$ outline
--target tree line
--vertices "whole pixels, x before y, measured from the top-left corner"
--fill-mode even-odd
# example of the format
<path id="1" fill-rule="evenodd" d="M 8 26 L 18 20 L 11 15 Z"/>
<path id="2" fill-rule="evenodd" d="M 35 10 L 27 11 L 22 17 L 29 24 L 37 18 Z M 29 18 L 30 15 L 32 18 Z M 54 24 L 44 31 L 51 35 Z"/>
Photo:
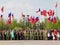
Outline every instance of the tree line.
<path id="1" fill-rule="evenodd" d="M 5 20 L 2 21 L 0 18 L 0 30 L 9 30 L 13 29 L 18 30 L 30 29 L 34 28 L 32 29 L 43 29 L 41 30 L 46 29 L 46 30 L 53 29 L 60 29 L 60 20 L 57 16 L 57 20 L 56 24 L 51 23 L 53 22 L 48 22 L 48 19 L 46 17 L 44 21 L 40 22 L 40 21 L 36 24 L 32 24 L 29 22 L 24 23 L 21 19 L 18 23 L 16 19 L 14 19 L 10 25 L 7 24 L 9 23 Z"/>

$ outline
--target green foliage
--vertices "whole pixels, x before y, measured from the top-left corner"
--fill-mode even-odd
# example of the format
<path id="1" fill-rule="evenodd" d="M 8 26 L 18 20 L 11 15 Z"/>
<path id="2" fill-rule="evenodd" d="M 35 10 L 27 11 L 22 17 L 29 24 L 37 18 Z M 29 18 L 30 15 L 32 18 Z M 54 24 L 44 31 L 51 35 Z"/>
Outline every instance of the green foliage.
<path id="1" fill-rule="evenodd" d="M 14 19 L 11 24 L 12 25 L 8 25 L 7 22 L 8 21 L 3 20 L 3 22 L 0 18 L 0 30 L 6 30 L 13 29 L 18 30 L 31 29 L 31 28 L 38 29 L 38 28 L 43 30 L 44 29 L 48 29 L 46 30 L 53 29 L 60 29 L 60 20 L 57 16 L 57 20 L 56 24 L 51 23 L 53 22 L 48 22 L 47 18 L 42 22 L 37 23 L 39 24 L 34 24 L 34 25 L 29 22 L 26 22 L 26 23 L 22 21 L 19 21 L 18 24 L 16 19 Z"/>
<path id="2" fill-rule="evenodd" d="M 58 17 L 57 16 L 57 20 L 56 24 L 51 23 L 53 22 L 48 22 L 48 20 L 46 18 L 44 22 L 45 23 L 45 27 L 47 30 L 50 29 L 60 29 L 60 23 L 59 25 L 60 21 Z"/>
<path id="3" fill-rule="evenodd" d="M 20 27 L 15 27 L 14 30 L 22 30 L 22 28 Z"/>

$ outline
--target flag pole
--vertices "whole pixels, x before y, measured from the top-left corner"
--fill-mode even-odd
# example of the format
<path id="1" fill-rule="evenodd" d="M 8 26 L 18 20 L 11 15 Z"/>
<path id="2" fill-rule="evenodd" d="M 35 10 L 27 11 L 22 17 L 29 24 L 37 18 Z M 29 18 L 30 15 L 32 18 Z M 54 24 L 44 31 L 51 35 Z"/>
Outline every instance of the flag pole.
<path id="1" fill-rule="evenodd" d="M 56 17 L 57 15 L 57 0 L 56 3 L 56 8 L 55 6 L 56 10 Z"/>

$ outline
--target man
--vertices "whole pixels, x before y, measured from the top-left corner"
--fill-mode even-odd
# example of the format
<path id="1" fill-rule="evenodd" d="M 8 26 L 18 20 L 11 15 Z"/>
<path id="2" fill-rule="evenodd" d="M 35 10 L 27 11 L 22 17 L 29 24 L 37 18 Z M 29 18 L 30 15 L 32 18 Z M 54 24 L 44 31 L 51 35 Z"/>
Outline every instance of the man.
<path id="1" fill-rule="evenodd" d="M 4 31 L 3 36 L 4 40 L 6 40 L 6 31 Z"/>
<path id="2" fill-rule="evenodd" d="M 1 41 L 3 37 L 2 36 L 2 31 L 0 31 L 0 39 Z"/>

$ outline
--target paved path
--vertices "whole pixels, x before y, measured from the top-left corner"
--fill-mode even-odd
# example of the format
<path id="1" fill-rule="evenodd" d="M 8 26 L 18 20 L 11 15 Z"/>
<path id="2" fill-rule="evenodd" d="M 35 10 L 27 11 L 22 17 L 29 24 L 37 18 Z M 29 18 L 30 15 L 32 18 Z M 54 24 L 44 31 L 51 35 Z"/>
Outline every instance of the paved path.
<path id="1" fill-rule="evenodd" d="M 19 40 L 21 41 L 0 41 L 0 45 L 60 45 L 60 41 L 36 41 L 34 40 L 30 41 L 32 40 L 26 41 L 28 40 L 21 40 L 23 41 Z"/>

